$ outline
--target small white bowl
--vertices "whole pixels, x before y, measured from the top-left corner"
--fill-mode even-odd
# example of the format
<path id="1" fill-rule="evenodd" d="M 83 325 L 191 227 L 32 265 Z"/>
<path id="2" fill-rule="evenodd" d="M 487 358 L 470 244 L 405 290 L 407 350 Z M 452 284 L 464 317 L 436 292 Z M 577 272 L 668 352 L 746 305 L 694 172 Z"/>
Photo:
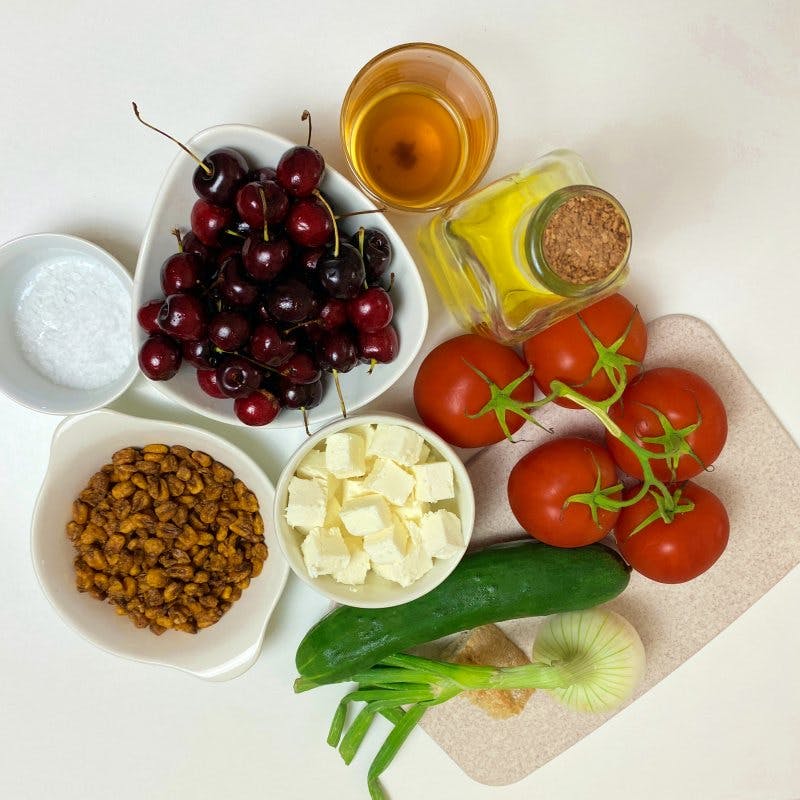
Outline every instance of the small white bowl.
<path id="1" fill-rule="evenodd" d="M 66 419 L 54 432 L 48 469 L 38 496 L 32 520 L 31 547 L 34 569 L 46 596 L 63 620 L 91 643 L 108 652 L 132 660 L 174 667 L 205 679 L 222 680 L 233 678 L 248 669 L 259 655 L 268 621 L 285 585 L 289 570 L 270 524 L 270 510 L 274 501 L 274 488 L 256 463 L 235 446 L 210 432 L 177 423 L 133 417 L 106 410 Z M 150 443 L 178 444 L 205 452 L 230 468 L 257 496 L 266 527 L 265 538 L 269 553 L 262 572 L 218 622 L 194 635 L 168 630 L 158 637 L 146 629 L 137 629 L 128 617 L 115 614 L 114 607 L 76 590 L 74 564 L 75 550 L 64 530 L 71 517 L 72 503 L 94 473 L 111 460 L 112 453 L 125 446 L 143 446 Z"/>
<path id="2" fill-rule="evenodd" d="M 36 411 L 62 415 L 82 413 L 107 405 L 126 390 L 137 374 L 138 365 L 132 348 L 130 364 L 116 380 L 95 389 L 80 389 L 59 385 L 41 374 L 24 358 L 15 328 L 16 311 L 23 293 L 40 267 L 54 263 L 93 263 L 111 271 L 119 281 L 128 297 L 132 291 L 132 279 L 121 263 L 103 249 L 88 241 L 74 236 L 49 233 L 21 236 L 0 246 L 0 390 L 17 402 Z"/>
<path id="3" fill-rule="evenodd" d="M 379 608 L 395 606 L 415 599 L 427 593 L 443 582 L 461 560 L 469 545 L 474 525 L 475 510 L 473 489 L 465 466 L 453 449 L 440 437 L 424 426 L 407 418 L 393 414 L 361 414 L 339 420 L 312 435 L 293 455 L 281 473 L 276 488 L 273 523 L 279 543 L 290 566 L 297 576 L 319 593 L 340 604 L 364 608 Z M 300 548 L 303 536 L 288 524 L 285 517 L 288 500 L 288 485 L 302 459 L 313 449 L 331 434 L 364 424 L 386 424 L 401 425 L 415 431 L 437 452 L 453 466 L 456 498 L 464 541 L 462 550 L 449 559 L 435 559 L 433 568 L 410 586 L 405 587 L 381 577 L 369 570 L 365 584 L 359 586 L 350 586 L 336 582 L 331 576 L 311 577 L 306 568 Z"/>
<path id="4" fill-rule="evenodd" d="M 348 410 L 356 410 L 381 395 L 397 381 L 410 365 L 421 348 L 428 324 L 428 304 L 420 275 L 406 246 L 383 214 L 377 213 L 358 218 L 366 226 L 380 228 L 387 236 L 394 252 L 390 270 L 396 274 L 391 296 L 395 307 L 393 323 L 398 331 L 399 351 L 397 358 L 390 364 L 383 364 L 369 376 L 365 367 L 360 366 L 340 378 Z M 179 153 L 168 170 L 155 201 L 141 247 L 134 279 L 132 323 L 137 350 L 147 337 L 136 321 L 136 310 L 148 301 L 163 297 L 160 281 L 160 269 L 166 258 L 176 252 L 176 241 L 170 230 L 177 226 L 183 231 L 189 230 L 190 211 L 197 198 L 191 183 L 196 163 L 184 153 Z M 201 156 L 218 147 L 233 147 L 242 153 L 252 167 L 275 166 L 283 153 L 295 144 L 256 127 L 238 124 L 228 124 L 208 128 L 188 140 L 188 146 Z M 155 387 L 168 398 L 202 415 L 228 424 L 243 425 L 233 413 L 233 400 L 212 399 L 200 389 L 192 365 L 184 365 L 172 380 L 154 382 Z M 376 208 L 373 202 L 353 184 L 330 167 L 326 166 L 321 189 L 338 213 Z M 314 424 L 323 423 L 341 416 L 337 394 L 329 381 L 322 403 L 308 414 Z M 285 410 L 269 425 L 269 429 L 297 428 L 304 424 L 301 412 Z"/>

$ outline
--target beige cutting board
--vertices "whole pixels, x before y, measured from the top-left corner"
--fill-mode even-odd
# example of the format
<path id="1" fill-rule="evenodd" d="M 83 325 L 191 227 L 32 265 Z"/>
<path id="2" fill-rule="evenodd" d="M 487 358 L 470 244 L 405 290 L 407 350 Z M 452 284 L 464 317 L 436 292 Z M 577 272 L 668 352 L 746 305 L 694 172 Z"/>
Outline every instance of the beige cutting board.
<path id="1" fill-rule="evenodd" d="M 714 385 L 727 407 L 730 437 L 713 471 L 700 476 L 697 481 L 717 494 L 726 506 L 731 522 L 729 545 L 722 557 L 707 573 L 684 585 L 661 585 L 634 574 L 627 590 L 608 605 L 628 618 L 639 631 L 647 653 L 647 673 L 639 697 L 684 662 L 731 623 L 800 562 L 800 524 L 797 519 L 774 510 L 794 506 L 800 489 L 800 451 L 714 332 L 704 322 L 689 316 L 664 316 L 648 326 L 650 338 L 646 366 L 681 366 L 699 372 Z M 534 694 L 523 713 L 512 720 L 494 721 L 461 696 L 428 712 L 421 724 L 464 771 L 475 780 L 492 786 L 517 782 L 603 724 L 611 715 L 581 714 L 564 709 L 543 692 Z M 477 513 L 473 544 L 479 546 L 521 536 L 506 501 L 506 481 L 511 468 L 524 453 L 547 438 L 549 434 L 526 424 L 516 445 L 505 442 L 480 452 L 467 464 L 475 489 Z M 543 409 L 538 418 L 557 435 L 581 434 L 600 439 L 601 427 L 588 412 L 552 406 Z M 538 620 L 534 618 L 501 624 L 506 633 L 529 654 Z M 769 487 L 770 503 L 764 503 L 764 487 Z"/>

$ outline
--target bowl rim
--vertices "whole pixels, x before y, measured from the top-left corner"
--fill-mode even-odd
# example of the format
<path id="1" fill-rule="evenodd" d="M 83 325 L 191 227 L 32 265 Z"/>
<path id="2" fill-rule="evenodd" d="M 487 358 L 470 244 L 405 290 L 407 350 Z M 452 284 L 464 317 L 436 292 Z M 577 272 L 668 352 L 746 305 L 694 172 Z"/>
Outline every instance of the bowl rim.
<path id="1" fill-rule="evenodd" d="M 110 268 L 120 280 L 132 305 L 134 279 L 130 273 L 116 257 L 99 245 L 87 239 L 71 234 L 43 231 L 17 236 L 0 244 L 0 259 L 6 250 L 15 248 L 25 241 L 36 240 L 49 240 L 71 244 L 79 251 L 92 256 L 101 264 Z M 28 400 L 19 394 L 16 386 L 4 380 L 0 372 L 0 391 L 21 406 L 37 412 L 54 416 L 79 415 L 100 409 L 118 399 L 133 383 L 139 372 L 136 355 L 135 340 L 131 338 L 131 358 L 129 364 L 118 380 L 117 388 L 96 402 L 67 409 L 51 407 L 45 408 Z M 54 386 L 59 385 L 42 374 L 42 378 Z M 97 391 L 116 384 L 112 382 L 103 387 L 98 387 Z"/>
<path id="2" fill-rule="evenodd" d="M 427 295 L 419 268 L 407 245 L 393 224 L 356 182 L 326 163 L 322 181 L 328 176 L 346 186 L 358 196 L 360 208 L 367 208 L 376 212 L 372 217 L 391 231 L 407 264 L 407 274 L 403 274 L 403 281 L 409 280 L 416 286 L 412 300 L 419 318 L 418 333 L 404 332 L 403 338 L 411 343 L 406 355 L 401 361 L 402 345 L 397 359 L 389 366 L 397 364 L 397 374 L 387 386 L 375 388 L 364 394 L 351 409 L 355 411 L 374 401 L 393 386 L 409 369 L 423 346 L 429 323 L 429 308 Z M 174 172 L 185 162 L 186 154 L 178 153 L 173 159 L 165 172 L 152 205 L 140 245 L 133 279 L 131 324 L 134 346 L 137 350 L 145 339 L 136 319 L 138 307 L 149 299 L 143 296 L 144 265 L 144 251 L 152 246 L 151 241 L 155 233 L 152 223 L 164 197 L 164 191 Z M 297 145 L 279 135 L 254 125 L 242 123 L 225 123 L 203 128 L 185 142 L 190 147 L 203 137 L 241 132 L 247 135 L 259 135 L 286 149 Z M 244 425 L 232 412 L 228 415 L 198 404 L 180 395 L 170 387 L 170 381 L 148 381 L 164 397 L 208 419 L 240 427 Z M 290 430 L 304 427 L 302 416 L 290 424 L 279 415 L 274 422 L 264 426 L 262 430 Z M 339 413 L 338 409 L 325 416 L 311 419 L 315 424 L 326 425 L 336 420 Z M 397 254 L 398 249 L 393 242 Z"/>
<path id="3" fill-rule="evenodd" d="M 442 583 L 456 567 L 468 550 L 474 530 L 475 514 L 474 490 L 466 467 L 454 449 L 442 438 L 421 423 L 397 413 L 376 411 L 357 414 L 336 420 L 314 433 L 295 450 L 284 467 L 275 485 L 275 501 L 273 507 L 273 524 L 277 539 L 289 566 L 296 576 L 318 593 L 339 604 L 360 608 L 386 608 L 402 605 L 426 594 Z M 285 519 L 282 499 L 287 494 L 288 484 L 303 457 L 329 435 L 362 424 L 392 424 L 406 426 L 418 433 L 452 465 L 461 493 L 459 503 L 466 501 L 467 516 L 460 513 L 464 543 L 461 553 L 450 558 L 446 563 L 447 567 L 438 582 L 428 588 L 416 587 L 422 581 L 417 581 L 408 587 L 397 587 L 398 599 L 390 601 L 358 599 L 357 591 L 348 596 L 344 583 L 341 593 L 331 592 L 310 576 L 304 566 L 300 569 L 297 565 L 302 564 L 302 559 L 297 557 L 296 548 L 289 549 L 291 545 L 284 534 Z"/>
<path id="4" fill-rule="evenodd" d="M 274 506 L 274 486 L 264 471 L 248 454 L 219 434 L 196 426 L 160 419 L 130 415 L 106 408 L 102 408 L 82 415 L 70 415 L 60 422 L 53 432 L 48 453 L 47 467 L 35 499 L 29 529 L 29 552 L 35 576 L 41 590 L 51 607 L 66 626 L 96 648 L 113 656 L 136 662 L 174 669 L 208 680 L 226 680 L 240 675 L 255 663 L 263 644 L 269 622 L 283 594 L 289 576 L 290 568 L 281 548 L 280 556 L 276 559 L 281 564 L 272 566 L 279 571 L 272 597 L 261 608 L 264 615 L 255 640 L 241 652 L 232 655 L 221 663 L 200 669 L 193 669 L 167 660 L 124 652 L 108 646 L 96 637 L 87 627 L 79 624 L 72 615 L 66 612 L 50 592 L 47 580 L 40 570 L 37 555 L 38 548 L 42 540 L 40 517 L 46 500 L 46 493 L 55 477 L 52 467 L 53 458 L 56 453 L 61 435 L 75 424 L 86 424 L 90 419 L 107 418 L 123 423 L 135 420 L 135 424 L 165 426 L 178 432 L 186 431 L 210 438 L 213 442 L 230 451 L 251 469 L 260 474 L 271 492 Z"/>

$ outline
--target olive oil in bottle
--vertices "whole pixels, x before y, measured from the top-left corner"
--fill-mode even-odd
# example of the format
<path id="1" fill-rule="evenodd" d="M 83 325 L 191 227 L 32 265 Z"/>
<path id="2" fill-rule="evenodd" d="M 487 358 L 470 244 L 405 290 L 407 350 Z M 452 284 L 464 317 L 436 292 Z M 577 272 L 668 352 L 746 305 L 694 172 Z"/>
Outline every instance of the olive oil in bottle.
<path id="1" fill-rule="evenodd" d="M 541 158 L 527 169 L 499 180 L 436 215 L 420 232 L 420 244 L 425 262 L 444 301 L 461 326 L 510 343 L 519 341 L 613 291 L 626 279 L 631 230 L 625 212 L 612 196 L 594 187 L 582 159 L 571 151 L 557 150 Z M 573 273 L 556 270 L 543 253 L 543 235 L 556 210 L 572 199 L 573 203 L 592 202 L 605 214 L 604 221 L 616 226 L 611 232 L 627 237 L 617 251 L 619 263 L 610 264 L 606 274 L 572 283 Z"/>

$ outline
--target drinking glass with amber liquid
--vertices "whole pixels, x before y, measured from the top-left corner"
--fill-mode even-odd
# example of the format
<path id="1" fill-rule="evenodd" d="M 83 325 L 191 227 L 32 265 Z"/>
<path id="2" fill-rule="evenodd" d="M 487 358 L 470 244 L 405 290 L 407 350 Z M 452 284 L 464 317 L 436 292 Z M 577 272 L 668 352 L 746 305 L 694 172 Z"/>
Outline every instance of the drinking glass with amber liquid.
<path id="1" fill-rule="evenodd" d="M 414 43 L 392 48 L 378 55 L 362 68 L 352 83 L 343 102 L 341 114 L 341 135 L 348 163 L 364 189 L 384 204 L 403 210 L 428 211 L 441 208 L 463 197 L 482 177 L 491 161 L 497 141 L 497 114 L 491 91 L 479 72 L 465 59 L 449 49 L 434 44 Z"/>

